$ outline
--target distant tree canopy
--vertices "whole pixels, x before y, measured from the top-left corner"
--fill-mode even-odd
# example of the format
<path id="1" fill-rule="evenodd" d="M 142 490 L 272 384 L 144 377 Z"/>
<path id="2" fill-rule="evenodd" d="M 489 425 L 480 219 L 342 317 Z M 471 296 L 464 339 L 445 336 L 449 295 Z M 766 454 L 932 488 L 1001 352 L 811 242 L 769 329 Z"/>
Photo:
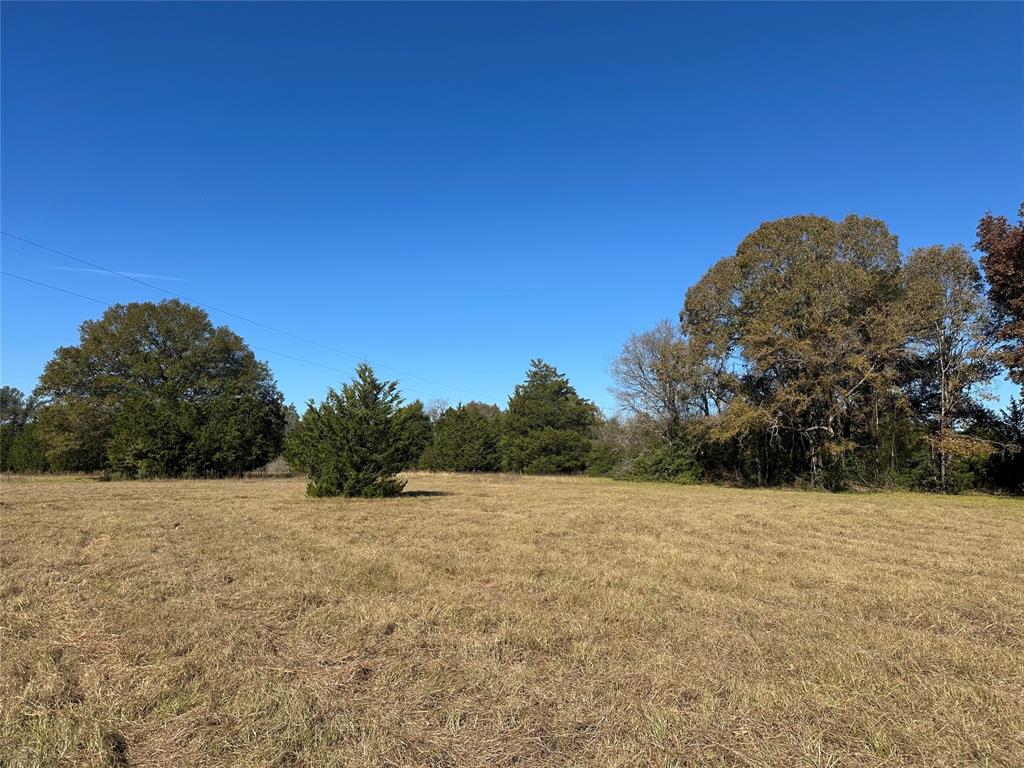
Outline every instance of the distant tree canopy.
<path id="1" fill-rule="evenodd" d="M 42 471 L 46 469 L 45 457 L 41 457 L 35 437 L 33 418 L 36 404 L 34 398 L 28 398 L 18 389 L 4 385 L 0 390 L 0 471 Z"/>
<path id="2" fill-rule="evenodd" d="M 1024 407 L 1017 399 L 996 413 L 986 388 L 1004 367 L 1024 391 L 1024 203 L 1016 225 L 989 213 L 979 221 L 977 247 L 984 276 L 964 246 L 933 245 L 901 253 L 896 238 L 879 219 L 851 215 L 839 221 L 810 214 L 764 222 L 687 290 L 678 319 L 631 336 L 610 366 L 621 411 L 608 419 L 578 394 L 563 373 L 536 359 L 502 411 L 495 405 L 403 404 L 396 382 L 378 380 L 369 366 L 360 366 L 353 380 L 299 417 L 293 406 L 286 408 L 268 370 L 232 331 L 214 327 L 202 310 L 177 301 L 118 305 L 80 327 L 80 344 L 56 350 L 31 398 L 8 386 L 0 390 L 0 469 L 7 471 L 109 471 L 125 477 L 228 475 L 256 468 L 283 451 L 291 468 L 308 473 L 311 495 L 384 496 L 401 493 L 405 469 L 589 474 L 677 482 L 715 481 L 755 485 L 795 484 L 827 488 L 894 487 L 955 491 L 970 487 L 1024 493 Z"/>
<path id="3" fill-rule="evenodd" d="M 325 399 L 318 407 L 311 400 L 300 424 L 290 435 L 286 456 L 293 467 L 307 472 L 309 476 L 308 494 L 312 496 L 385 497 L 399 495 L 406 483 L 396 477 L 399 472 L 414 465 L 425 446 L 429 424 L 421 403 L 417 401 L 404 409 L 396 381 L 380 381 L 368 365 L 360 364 L 352 382 L 342 385 L 340 392 L 330 388 Z"/>
<path id="4" fill-rule="evenodd" d="M 113 306 L 98 320 L 82 323 L 79 345 L 59 348 L 44 370 L 35 393 L 42 406 L 35 422 L 51 469 L 66 471 L 109 469 L 127 477 L 172 476 L 214 476 L 237 474 L 262 465 L 279 453 L 286 423 L 281 396 L 266 365 L 258 361 L 240 337 L 224 327 L 214 327 L 203 310 L 173 299 L 156 304 L 147 302 Z"/>
<path id="5" fill-rule="evenodd" d="M 421 400 L 416 400 L 399 408 L 396 418 L 396 428 L 401 437 L 401 441 L 407 445 L 407 457 L 404 469 L 413 469 L 418 466 L 422 457 L 434 440 L 434 430 L 429 416 Z"/>
<path id="6" fill-rule="evenodd" d="M 593 404 L 579 396 L 566 377 L 549 364 L 538 359 L 532 361 L 524 383 L 517 386 L 508 404 L 501 441 L 502 465 L 505 470 L 533 474 L 581 472 L 586 468 L 586 459 L 589 452 L 591 431 L 597 422 L 598 411 Z"/>
<path id="7" fill-rule="evenodd" d="M 464 472 L 482 471 L 487 472 L 498 471 L 501 467 L 500 441 L 502 428 L 502 414 L 497 406 L 473 402 L 453 408 L 447 408 L 439 417 L 434 427 L 433 442 L 423 455 L 421 465 L 424 469 Z"/>
<path id="8" fill-rule="evenodd" d="M 895 238 L 880 220 L 851 216 L 837 222 L 820 216 L 798 216 L 765 223 L 741 242 L 734 255 L 720 260 L 686 293 L 678 330 L 664 324 L 630 339 L 612 367 L 616 395 L 630 417 L 629 430 L 647 438 L 603 444 L 633 445 L 626 454 L 638 468 L 651 461 L 687 477 L 693 475 L 761 484 L 804 482 L 825 487 L 898 484 L 954 490 L 977 481 L 988 459 L 1013 429 L 999 429 L 979 400 L 997 368 L 992 331 L 994 318 L 977 268 L 963 246 L 919 248 L 902 258 Z M 994 224 L 987 229 L 990 241 L 1004 244 L 1013 237 Z"/>

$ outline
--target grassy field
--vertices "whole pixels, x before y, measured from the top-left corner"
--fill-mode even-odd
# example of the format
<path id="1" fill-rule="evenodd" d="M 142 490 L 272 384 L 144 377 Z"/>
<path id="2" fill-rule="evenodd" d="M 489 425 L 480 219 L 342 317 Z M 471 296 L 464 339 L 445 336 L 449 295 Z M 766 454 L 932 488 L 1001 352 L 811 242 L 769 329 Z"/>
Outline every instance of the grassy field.
<path id="1" fill-rule="evenodd" d="M 990 498 L 911 495 L 841 495 L 629 484 L 583 479 L 413 475 L 404 498 L 383 501 L 305 499 L 301 480 L 104 483 L 86 479 L 3 479 L 0 762 L 6 766 L 843 766 L 1024 766 L 1024 503 Z"/>

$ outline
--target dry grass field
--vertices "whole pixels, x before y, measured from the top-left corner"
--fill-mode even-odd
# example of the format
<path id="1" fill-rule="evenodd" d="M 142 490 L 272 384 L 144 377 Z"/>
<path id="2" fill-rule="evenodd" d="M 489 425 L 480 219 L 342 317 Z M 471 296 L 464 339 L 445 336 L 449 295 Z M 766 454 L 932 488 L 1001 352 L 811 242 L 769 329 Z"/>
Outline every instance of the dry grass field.
<path id="1" fill-rule="evenodd" d="M 1024 766 L 1024 503 L 990 498 L 911 495 L 842 495 L 630 484 L 584 479 L 412 475 L 406 497 L 385 501 L 306 499 L 301 480 L 102 482 L 85 479 L 3 479 L 0 762 L 8 766 Z"/>

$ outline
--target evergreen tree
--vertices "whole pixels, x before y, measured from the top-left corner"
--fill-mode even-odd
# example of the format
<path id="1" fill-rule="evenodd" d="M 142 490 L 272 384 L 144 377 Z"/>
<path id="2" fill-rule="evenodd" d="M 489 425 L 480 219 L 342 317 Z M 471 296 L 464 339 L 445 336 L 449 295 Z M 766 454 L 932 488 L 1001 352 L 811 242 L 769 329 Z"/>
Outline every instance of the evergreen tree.
<path id="1" fill-rule="evenodd" d="M 398 409 L 396 416 L 396 430 L 401 436 L 401 441 L 408 445 L 408 459 L 403 469 L 412 469 L 418 466 L 423 455 L 432 442 L 433 438 L 433 426 L 421 400 L 416 400 Z"/>
<path id="2" fill-rule="evenodd" d="M 10 454 L 20 433 L 24 430 L 31 420 L 34 407 L 34 402 L 32 398 L 25 398 L 24 394 L 16 388 L 4 385 L 0 390 L 0 471 L 19 471 L 10 459 Z"/>
<path id="3" fill-rule="evenodd" d="M 5 471 L 20 472 L 46 472 L 50 469 L 46 454 L 46 447 L 39 437 L 38 426 L 34 421 L 30 421 L 17 431 L 6 447 L 6 462 Z"/>
<path id="4" fill-rule="evenodd" d="M 598 411 L 592 403 L 579 397 L 567 378 L 554 367 L 538 359 L 532 361 L 524 384 L 517 385 L 508 405 L 501 442 L 502 465 L 505 470 L 535 474 L 582 472 L 585 468 L 591 440 L 591 431 L 597 422 Z"/>
<path id="5" fill-rule="evenodd" d="M 415 415 L 402 415 L 401 399 L 396 382 L 378 380 L 368 365 L 360 364 L 353 382 L 343 385 L 340 392 L 329 389 L 325 400 L 317 407 L 311 401 L 299 428 L 294 431 L 289 451 L 299 466 L 309 473 L 308 495 L 315 496 L 384 497 L 400 495 L 405 483 L 395 476 L 409 466 L 422 448 L 421 436 L 411 425 Z"/>
<path id="6" fill-rule="evenodd" d="M 501 411 L 497 406 L 474 402 L 446 409 L 435 425 L 433 442 L 424 454 L 421 464 L 425 469 L 462 472 L 485 471 L 497 471 L 502 467 L 499 444 L 501 436 Z"/>

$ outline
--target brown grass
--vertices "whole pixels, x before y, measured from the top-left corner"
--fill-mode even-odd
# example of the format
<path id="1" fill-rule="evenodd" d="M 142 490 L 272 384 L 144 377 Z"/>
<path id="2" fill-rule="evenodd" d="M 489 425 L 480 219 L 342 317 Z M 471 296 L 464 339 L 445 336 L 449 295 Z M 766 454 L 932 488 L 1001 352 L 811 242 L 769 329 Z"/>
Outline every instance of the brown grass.
<path id="1" fill-rule="evenodd" d="M 1 763 L 8 766 L 865 766 L 1024 766 L 1024 504 L 991 498 L 908 495 L 837 495 L 627 484 L 581 479 L 415 475 L 407 488 L 420 494 L 383 502 L 305 499 L 302 480 L 103 483 L 82 479 L 3 479 Z"/>

